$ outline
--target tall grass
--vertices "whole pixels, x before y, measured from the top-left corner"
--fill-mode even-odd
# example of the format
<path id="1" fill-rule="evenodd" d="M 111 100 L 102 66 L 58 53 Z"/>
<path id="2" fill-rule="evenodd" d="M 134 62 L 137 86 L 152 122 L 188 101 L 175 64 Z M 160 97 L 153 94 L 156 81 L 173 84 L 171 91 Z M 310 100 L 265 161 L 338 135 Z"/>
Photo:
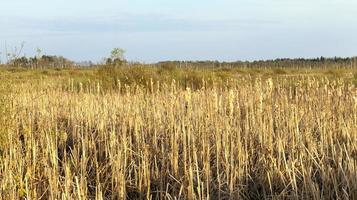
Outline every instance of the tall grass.
<path id="1" fill-rule="evenodd" d="M 144 81 L 146 86 L 140 86 L 139 82 L 126 82 L 116 79 L 115 90 L 104 91 L 103 81 L 73 84 L 73 81 L 57 82 L 44 79 L 33 84 L 28 82 L 14 84 L 9 92 L 1 98 L 1 134 L 3 139 L 0 152 L 0 190 L 2 199 L 216 199 L 357 199 L 357 93 L 354 85 L 341 79 L 330 79 L 325 77 L 287 76 L 266 79 L 245 75 L 216 84 L 214 79 L 210 85 L 202 78 L 199 86 L 183 85 L 176 80 L 156 81 L 154 76 Z"/>

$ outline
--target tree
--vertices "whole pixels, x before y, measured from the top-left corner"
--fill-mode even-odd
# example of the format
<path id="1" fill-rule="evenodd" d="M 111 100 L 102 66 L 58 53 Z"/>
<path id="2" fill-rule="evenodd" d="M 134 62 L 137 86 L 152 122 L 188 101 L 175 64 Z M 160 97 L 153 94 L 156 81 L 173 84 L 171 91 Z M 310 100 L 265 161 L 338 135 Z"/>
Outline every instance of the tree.
<path id="1" fill-rule="evenodd" d="M 6 60 L 7 63 L 18 64 L 17 62 L 13 62 L 13 61 L 18 59 L 22 53 L 25 43 L 26 42 L 22 42 L 19 48 L 15 46 L 13 52 L 10 52 L 10 54 L 7 50 L 7 45 L 5 42 L 5 54 L 6 58 L 7 62 Z"/>
<path id="2" fill-rule="evenodd" d="M 118 59 L 120 60 L 124 60 L 124 58 L 125 50 L 120 48 L 114 48 L 111 52 L 111 58 L 114 60 Z"/>
<path id="3" fill-rule="evenodd" d="M 125 63 L 125 56 L 124 58 L 125 50 L 121 48 L 114 48 L 114 50 L 113 48 L 111 52 L 110 59 L 109 57 L 106 61 L 106 64 L 111 65 L 119 65 L 123 64 L 124 61 Z"/>
<path id="4" fill-rule="evenodd" d="M 39 58 L 41 57 L 42 51 L 40 48 L 36 48 L 36 53 L 37 53 L 36 57 Z"/>

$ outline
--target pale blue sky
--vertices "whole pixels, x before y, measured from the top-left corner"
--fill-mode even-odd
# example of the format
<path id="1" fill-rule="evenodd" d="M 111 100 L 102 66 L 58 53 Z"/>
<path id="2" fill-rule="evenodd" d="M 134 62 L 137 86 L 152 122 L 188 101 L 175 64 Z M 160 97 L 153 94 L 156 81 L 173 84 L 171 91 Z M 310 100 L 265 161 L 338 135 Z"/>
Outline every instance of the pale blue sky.
<path id="1" fill-rule="evenodd" d="M 268 59 L 286 57 L 351 56 L 357 55 L 357 0 L 179 0 L 64 0 L 1 0 L 0 11 L 0 52 L 4 52 L 5 41 L 9 47 L 18 45 L 25 40 L 25 55 L 34 55 L 36 47 L 42 48 L 46 54 L 62 55 L 74 60 L 92 60 L 97 61 L 106 56 L 113 47 L 121 47 L 127 50 L 126 57 L 130 60 L 149 62 L 164 60 L 224 60 L 228 61 L 243 60 Z"/>

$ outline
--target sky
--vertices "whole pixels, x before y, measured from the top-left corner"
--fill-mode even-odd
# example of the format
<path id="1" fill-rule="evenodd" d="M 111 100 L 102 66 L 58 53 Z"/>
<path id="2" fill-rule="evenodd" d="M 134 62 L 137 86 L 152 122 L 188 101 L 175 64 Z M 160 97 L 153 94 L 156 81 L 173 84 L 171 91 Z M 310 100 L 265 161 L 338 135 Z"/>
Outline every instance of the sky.
<path id="1" fill-rule="evenodd" d="M 98 61 L 105 57 L 109 56 L 111 49 L 118 47 L 126 50 L 126 58 L 131 61 L 152 62 L 167 60 L 217 60 L 221 61 L 254 60 L 281 58 L 293 58 L 302 57 L 309 58 L 322 56 L 329 57 L 339 56 L 344 57 L 357 55 L 357 0 L 149 0 L 7 0 L 1 0 L 0 13 L 0 58 L 4 61 L 4 50 L 11 51 L 25 41 L 23 54 L 27 56 L 36 55 L 36 48 L 40 48 L 45 54 L 54 55 L 61 55 L 76 61 L 83 61 L 87 60 Z"/>

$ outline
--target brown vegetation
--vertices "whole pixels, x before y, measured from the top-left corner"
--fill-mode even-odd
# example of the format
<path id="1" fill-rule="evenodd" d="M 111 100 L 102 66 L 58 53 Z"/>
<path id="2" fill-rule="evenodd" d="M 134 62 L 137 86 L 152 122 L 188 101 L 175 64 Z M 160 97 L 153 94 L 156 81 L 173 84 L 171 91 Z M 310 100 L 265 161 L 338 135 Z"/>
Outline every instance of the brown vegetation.
<path id="1" fill-rule="evenodd" d="M 258 73 L 247 69 L 211 70 L 164 68 L 137 68 L 128 69 L 55 71 L 2 71 L 0 90 L 0 131 L 1 138 L 0 155 L 0 190 L 2 199 L 200 199 L 357 199 L 357 96 L 352 77 L 342 74 L 338 77 L 326 72 L 299 72 L 295 75 L 289 70 L 262 70 Z"/>

